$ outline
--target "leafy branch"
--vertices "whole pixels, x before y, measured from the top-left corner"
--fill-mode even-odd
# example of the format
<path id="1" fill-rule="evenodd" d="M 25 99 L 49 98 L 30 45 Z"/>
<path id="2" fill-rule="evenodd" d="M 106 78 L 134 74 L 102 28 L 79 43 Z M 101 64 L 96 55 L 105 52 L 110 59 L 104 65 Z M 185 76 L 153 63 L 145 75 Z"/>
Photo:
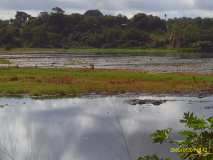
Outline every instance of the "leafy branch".
<path id="1" fill-rule="evenodd" d="M 157 130 L 156 132 L 151 135 L 153 142 L 162 144 L 163 143 L 169 143 L 176 144 L 179 149 L 184 149 L 189 151 L 185 152 L 178 152 L 179 155 L 181 159 L 188 160 L 212 160 L 213 154 L 213 117 L 208 118 L 206 119 L 202 117 L 197 116 L 193 113 L 187 112 L 189 113 L 184 113 L 183 119 L 180 120 L 181 123 L 185 124 L 185 127 L 189 129 L 181 131 L 180 130 L 179 135 L 184 139 L 180 140 L 176 140 L 171 137 L 172 129 Z"/>

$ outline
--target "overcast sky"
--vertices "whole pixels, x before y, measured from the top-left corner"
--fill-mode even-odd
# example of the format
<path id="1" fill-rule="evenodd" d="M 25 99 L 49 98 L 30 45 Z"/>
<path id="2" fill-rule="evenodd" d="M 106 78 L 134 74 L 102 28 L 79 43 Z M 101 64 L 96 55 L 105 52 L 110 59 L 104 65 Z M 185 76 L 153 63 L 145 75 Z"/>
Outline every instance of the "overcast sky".
<path id="1" fill-rule="evenodd" d="M 67 13 L 71 13 L 76 12 L 82 13 L 89 9 L 100 9 L 103 13 L 107 14 L 111 14 L 115 15 L 120 13 L 126 15 L 130 17 L 138 12 L 145 12 L 145 13 L 157 15 L 162 17 L 166 13 L 170 17 L 180 17 L 184 16 L 189 17 L 195 17 L 199 16 L 204 17 L 213 17 L 213 0 L 0 0 L 0 19 L 7 19 L 12 18 L 17 10 L 25 11 L 32 15 L 37 15 L 41 11 L 50 11 L 53 7 L 57 6 L 63 8 Z"/>

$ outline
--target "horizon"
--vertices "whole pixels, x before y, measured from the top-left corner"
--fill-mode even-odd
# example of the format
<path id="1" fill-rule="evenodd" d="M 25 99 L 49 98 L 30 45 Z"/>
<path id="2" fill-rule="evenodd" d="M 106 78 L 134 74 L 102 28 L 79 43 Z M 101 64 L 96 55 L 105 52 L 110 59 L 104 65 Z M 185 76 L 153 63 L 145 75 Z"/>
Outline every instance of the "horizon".
<path id="1" fill-rule="evenodd" d="M 88 10 L 97 9 L 105 14 L 110 15 L 116 15 L 121 14 L 126 16 L 129 18 L 138 13 L 142 13 L 149 14 L 163 18 L 166 13 L 169 18 L 175 18 L 186 17 L 193 18 L 197 17 L 208 18 L 213 18 L 213 1 L 207 0 L 173 0 L 168 2 L 167 0 L 161 0 L 157 1 L 153 0 L 121 0 L 117 1 L 107 0 L 109 1 L 104 0 L 100 1 L 94 0 L 48 0 L 44 1 L 40 0 L 27 0 L 29 1 L 21 0 L 0 0 L 0 19 L 7 20 L 14 18 L 16 11 L 23 11 L 33 16 L 37 16 L 40 12 L 45 11 L 49 11 L 55 7 L 59 7 L 66 11 L 67 14 L 75 13 L 79 13 L 81 14 Z"/>
<path id="2" fill-rule="evenodd" d="M 135 12 L 134 13 L 130 15 L 119 12 L 115 14 L 111 13 L 107 13 L 106 11 L 98 9 L 91 9 L 79 11 L 68 11 L 62 8 L 65 12 L 64 15 L 79 14 L 84 15 L 84 13 L 90 10 L 98 10 L 103 13 L 104 16 L 108 16 L 108 15 L 112 16 L 116 16 L 120 15 L 125 16 L 129 19 L 133 18 L 136 15 L 141 13 L 144 14 L 154 16 L 156 16 L 162 19 L 165 19 L 165 14 L 167 15 L 167 19 L 184 18 L 193 18 L 191 19 L 200 18 L 213 18 L 213 14 L 212 16 L 183 16 L 171 17 L 165 12 L 160 14 L 160 15 L 150 12 L 145 12 L 141 11 Z M 1 15 L 0 16 L 0 20 L 9 20 L 14 19 L 17 12 L 24 12 L 33 17 L 38 17 L 41 12 L 45 12 L 50 13 L 52 12 L 52 9 L 48 10 L 40 11 L 35 12 L 37 11 L 22 10 L 18 10 L 14 11 L 13 12 L 9 17 L 5 17 Z M 4 13 L 8 13 L 12 11 L 8 11 Z M 55 7 L 57 7 L 56 5 Z M 0 11 L 1 13 L 1 9 Z"/>

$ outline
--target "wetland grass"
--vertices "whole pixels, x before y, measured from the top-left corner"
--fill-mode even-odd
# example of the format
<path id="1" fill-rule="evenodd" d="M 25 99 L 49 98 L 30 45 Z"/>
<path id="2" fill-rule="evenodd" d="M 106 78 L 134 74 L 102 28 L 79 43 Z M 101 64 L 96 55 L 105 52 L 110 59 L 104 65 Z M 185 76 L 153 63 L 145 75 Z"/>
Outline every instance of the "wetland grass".
<path id="1" fill-rule="evenodd" d="M 57 69 L 13 68 L 9 68 L 5 69 L 0 69 L 0 95 L 17 95 L 26 94 L 32 96 L 55 95 L 61 96 L 72 95 L 77 95 L 93 93 L 99 93 L 114 94 L 130 92 L 143 93 L 186 93 L 206 91 L 211 92 L 213 91 L 213 76 L 211 75 L 198 74 L 188 73 L 155 73 L 139 71 L 129 70 L 117 70 L 95 69 L 96 70 L 88 69 Z"/>

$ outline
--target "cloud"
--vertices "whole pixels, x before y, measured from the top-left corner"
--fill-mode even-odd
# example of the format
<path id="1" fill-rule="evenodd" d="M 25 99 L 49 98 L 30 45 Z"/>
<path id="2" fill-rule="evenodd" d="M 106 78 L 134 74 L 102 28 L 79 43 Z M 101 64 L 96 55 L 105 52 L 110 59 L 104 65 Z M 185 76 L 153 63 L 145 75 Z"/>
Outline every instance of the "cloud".
<path id="1" fill-rule="evenodd" d="M 85 0 L 82 1 L 70 0 L 59 1 L 61 0 L 1 0 L 0 3 L 0 8 L 2 9 L 25 10 L 49 10 L 54 7 L 58 6 L 64 8 L 79 9 L 77 8 L 85 7 L 86 5 L 86 3 L 81 3 Z"/>
<path id="2" fill-rule="evenodd" d="M 212 10 L 213 8 L 213 1 L 211 0 L 194 0 L 194 7 L 199 9 L 208 10 Z"/>
<path id="3" fill-rule="evenodd" d="M 129 6 L 134 9 L 139 9 L 153 11 L 166 11 L 184 9 L 191 9 L 193 5 L 193 4 L 191 0 L 177 0 L 179 1 L 172 0 L 174 1 L 162 0 L 158 1 L 154 0 L 135 0 L 131 1 L 128 1 L 128 6 Z"/>
<path id="4" fill-rule="evenodd" d="M 81 13 L 87 10 L 92 9 L 98 9 L 102 10 L 105 14 L 114 14 L 121 13 L 130 16 L 138 12 L 142 12 L 151 13 L 156 15 L 160 15 L 166 12 L 168 15 L 175 16 L 209 16 L 213 15 L 213 0 L 0 0 L 0 18 L 4 17 L 11 17 L 16 10 L 21 10 L 28 11 L 31 13 L 42 11 L 48 11 L 52 8 L 56 6 L 60 7 L 66 10 L 68 13 L 73 12 L 79 12 Z M 9 16 L 5 15 L 6 12 L 11 12 L 7 15 Z"/>

